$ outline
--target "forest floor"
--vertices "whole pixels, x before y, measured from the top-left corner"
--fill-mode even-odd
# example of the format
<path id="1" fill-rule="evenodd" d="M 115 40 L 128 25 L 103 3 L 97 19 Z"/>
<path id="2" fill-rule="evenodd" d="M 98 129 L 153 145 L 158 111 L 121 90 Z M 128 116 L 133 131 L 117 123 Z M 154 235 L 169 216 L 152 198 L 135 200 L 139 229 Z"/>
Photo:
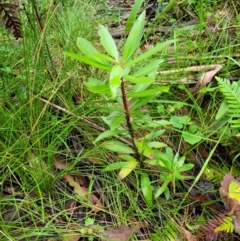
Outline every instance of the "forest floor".
<path id="1" fill-rule="evenodd" d="M 109 129 L 109 121 L 112 111 L 112 99 L 90 93 L 85 85 L 89 77 L 106 81 L 106 72 L 89 67 L 66 56 L 64 52 L 80 53 L 76 43 L 78 37 L 86 38 L 97 48 L 101 49 L 97 31 L 99 24 L 105 24 L 120 49 L 125 41 L 124 29 L 134 1 L 115 1 L 111 0 L 91 1 L 75 1 L 70 3 L 59 4 L 46 1 L 22 5 L 19 15 L 22 22 L 22 38 L 16 39 L 8 34 L 4 27 L 0 33 L 0 82 L 1 86 L 0 101 L 0 152 L 1 158 L 0 239 L 4 241 L 26 241 L 30 240 L 53 241 L 103 240 L 116 241 L 138 240 L 152 241 L 240 240 L 239 191 L 240 187 L 239 144 L 239 127 L 232 128 L 233 120 L 240 121 L 237 109 L 231 117 L 224 102 L 224 94 L 219 89 L 218 78 L 230 80 L 225 84 L 232 92 L 236 106 L 240 106 L 239 76 L 240 56 L 239 46 L 240 26 L 240 5 L 231 1 L 158 1 L 146 1 L 141 11 L 146 10 L 146 23 L 138 54 L 153 48 L 156 44 L 171 39 L 178 39 L 177 43 L 164 49 L 153 58 L 164 59 L 157 73 L 156 81 L 152 85 L 170 85 L 170 91 L 160 95 L 148 102 L 143 110 L 144 116 L 170 125 L 162 125 L 160 129 L 150 127 L 143 130 L 135 128 L 138 137 L 148 134 L 159 133 L 154 140 L 161 144 L 160 151 L 174 163 L 171 171 L 152 165 L 150 161 L 143 167 L 138 167 L 123 179 L 119 178 L 119 170 L 106 171 L 106 167 L 120 160 L 116 152 L 105 148 L 102 140 L 96 143 L 96 138 Z M 180 157 L 184 157 L 185 162 L 193 166 L 192 170 L 181 173 L 181 179 L 177 180 L 177 169 L 174 160 L 183 161 Z M 147 176 L 150 183 L 147 191 L 151 197 L 147 202 L 141 177 L 144 172 Z M 164 186 L 166 171 L 173 176 L 172 181 L 166 184 L 168 189 L 156 196 L 160 186 Z M 0 10 L 3 14 L 10 13 L 11 6 L 3 6 Z M 130 138 L 127 134 L 122 140 L 128 143 Z M 127 129 L 124 122 L 121 127 Z M 230 183 L 237 183 L 237 188 Z M 113 141 L 120 141 L 111 137 Z"/>

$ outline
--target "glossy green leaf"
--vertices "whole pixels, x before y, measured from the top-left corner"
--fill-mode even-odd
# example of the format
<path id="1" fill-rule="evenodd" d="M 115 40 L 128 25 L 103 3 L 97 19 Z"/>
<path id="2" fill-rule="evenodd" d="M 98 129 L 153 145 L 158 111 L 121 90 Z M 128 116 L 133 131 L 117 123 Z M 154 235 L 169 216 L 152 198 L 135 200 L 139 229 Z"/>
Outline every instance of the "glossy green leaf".
<path id="1" fill-rule="evenodd" d="M 123 179 L 127 176 L 137 167 L 138 163 L 133 157 L 133 160 L 130 161 L 125 164 L 122 168 L 119 173 L 119 177 L 121 181 Z"/>
<path id="2" fill-rule="evenodd" d="M 144 157 L 148 157 L 150 159 L 155 159 L 155 156 L 153 150 L 148 146 L 146 141 L 143 139 L 139 139 L 141 140 L 134 140 L 135 145 L 137 148 L 140 154 L 146 156 Z"/>
<path id="3" fill-rule="evenodd" d="M 109 62 L 113 62 L 116 63 L 116 60 L 111 57 L 108 56 L 108 55 L 98 52 L 99 53 L 94 53 L 94 56 L 98 57 L 100 59 L 105 60 Z"/>
<path id="4" fill-rule="evenodd" d="M 109 85 L 107 85 L 101 84 L 97 86 L 92 86 L 87 84 L 89 83 L 85 82 L 84 83 L 84 84 L 90 92 L 95 93 L 103 94 L 107 94 L 109 95 L 111 94 Z"/>
<path id="5" fill-rule="evenodd" d="M 185 131 L 184 130 L 182 134 L 184 141 L 185 141 L 193 145 L 201 141 L 202 139 L 202 133 L 199 131 L 197 131 L 197 132 L 193 134 L 189 132 Z"/>
<path id="6" fill-rule="evenodd" d="M 155 149 L 154 148 L 154 153 L 156 158 L 158 161 L 160 166 L 166 167 L 167 169 L 172 170 L 172 165 L 173 163 L 171 159 L 169 159 L 169 156 L 165 153 L 159 151 Z"/>
<path id="7" fill-rule="evenodd" d="M 124 131 L 111 130 L 107 130 L 103 132 L 95 139 L 94 143 L 95 143 L 103 139 L 108 138 L 114 136 L 123 132 Z"/>
<path id="8" fill-rule="evenodd" d="M 161 43 L 157 44 L 156 46 L 144 53 L 135 58 L 131 61 L 126 63 L 127 64 L 123 66 L 127 66 L 132 65 L 134 64 L 142 61 L 147 59 L 158 52 L 162 49 L 175 42 L 175 40 L 171 40 Z"/>
<path id="9" fill-rule="evenodd" d="M 186 116 L 171 116 L 170 121 L 175 128 L 181 129 L 186 125 L 188 124 L 191 119 L 188 115 L 184 115 Z"/>
<path id="10" fill-rule="evenodd" d="M 127 35 L 130 31 L 133 25 L 137 15 L 138 11 L 139 11 L 142 4 L 144 0 L 136 0 L 134 4 L 131 9 L 130 13 L 125 26 L 125 35 Z"/>
<path id="11" fill-rule="evenodd" d="M 127 155 L 119 155 L 118 157 L 124 160 L 129 162 L 132 161 L 137 161 L 133 156 Z"/>
<path id="12" fill-rule="evenodd" d="M 161 142 L 149 142 L 148 145 L 149 147 L 154 148 L 158 148 L 167 147 L 167 145 L 165 143 Z"/>
<path id="13" fill-rule="evenodd" d="M 229 108 L 228 104 L 226 99 L 224 99 L 221 104 L 217 113 L 215 119 L 218 120 L 228 112 Z"/>
<path id="14" fill-rule="evenodd" d="M 168 182 L 164 182 L 162 186 L 159 188 L 157 190 L 154 196 L 156 200 L 161 194 L 163 194 L 166 189 L 168 185 Z"/>
<path id="15" fill-rule="evenodd" d="M 119 127 L 120 127 L 120 125 L 123 121 L 125 118 L 124 113 L 122 112 L 117 111 L 113 111 L 111 114 L 106 117 L 102 117 L 103 121 L 109 126 L 112 131 Z"/>
<path id="16" fill-rule="evenodd" d="M 121 169 L 125 164 L 126 166 L 126 162 L 113 162 L 115 163 L 110 164 L 105 167 L 104 171 L 111 171 Z"/>
<path id="17" fill-rule="evenodd" d="M 88 78 L 88 82 L 84 82 L 84 84 L 87 88 L 90 91 L 94 93 L 109 94 L 111 94 L 109 85 L 107 85 L 103 83 L 99 80 L 94 78 Z"/>
<path id="18" fill-rule="evenodd" d="M 112 69 L 110 64 L 107 65 L 96 61 L 85 56 L 84 56 L 77 54 L 68 52 L 64 52 L 65 55 L 77 60 L 81 62 L 97 68 L 108 71 L 110 72 L 111 70 Z"/>
<path id="19" fill-rule="evenodd" d="M 132 154 L 135 153 L 133 149 L 127 145 L 119 141 L 110 141 L 103 143 L 101 146 L 104 148 L 115 152 L 126 153 Z"/>
<path id="20" fill-rule="evenodd" d="M 101 53 L 87 40 L 83 38 L 79 37 L 78 39 L 77 37 L 77 45 L 80 51 L 90 59 L 97 61 L 95 62 L 100 62 L 109 66 L 110 66 L 110 63 L 105 59 L 101 57 L 100 57 L 96 55 Z"/>
<path id="21" fill-rule="evenodd" d="M 151 182 L 148 175 L 146 173 L 142 173 L 141 176 L 141 184 L 142 192 L 147 204 L 148 204 L 149 207 L 152 207 L 152 194 L 153 196 L 152 191 L 152 189 Z"/>
<path id="22" fill-rule="evenodd" d="M 167 127 L 165 126 L 171 125 L 171 122 L 170 122 L 166 120 L 158 120 L 156 121 L 152 121 L 148 123 L 149 127 L 156 128 L 163 127 L 161 126 Z"/>
<path id="23" fill-rule="evenodd" d="M 114 57 L 114 59 L 118 61 L 119 55 L 116 45 L 113 38 L 112 37 L 108 30 L 102 25 L 100 25 L 99 33 L 100 39 L 100 41 L 102 45 L 106 51 L 110 56 Z"/>
<path id="24" fill-rule="evenodd" d="M 139 84 L 139 83 L 144 84 L 151 83 L 156 79 L 149 77 L 143 77 L 145 76 L 139 77 L 135 77 L 131 75 L 126 75 L 128 76 L 123 76 L 125 80 L 130 81 L 128 82 Z"/>
<path id="25" fill-rule="evenodd" d="M 149 63 L 132 74 L 134 77 L 138 77 L 145 76 L 149 74 L 158 69 L 160 64 L 164 62 L 163 58 L 158 60 L 154 60 Z"/>
<path id="26" fill-rule="evenodd" d="M 162 135 L 165 131 L 164 129 L 160 130 L 157 130 L 159 131 L 154 130 L 150 133 L 146 135 L 145 135 L 144 139 L 149 141 L 158 137 Z"/>
<path id="27" fill-rule="evenodd" d="M 144 91 L 141 91 L 136 93 L 132 93 L 128 94 L 128 97 L 144 97 L 152 95 L 154 95 L 158 94 L 162 92 L 168 92 L 170 87 L 168 86 L 160 86 L 156 87 L 152 89 L 148 89 Z"/>
<path id="28" fill-rule="evenodd" d="M 145 11 L 143 11 L 138 18 L 134 24 L 124 45 L 122 58 L 124 63 L 125 63 L 129 60 L 139 47 L 142 38 L 143 32 L 143 30 L 145 22 Z"/>
<path id="29" fill-rule="evenodd" d="M 185 164 L 183 165 L 179 168 L 178 169 L 179 172 L 182 172 L 191 170 L 194 166 L 194 164 Z"/>
<path id="30" fill-rule="evenodd" d="M 142 109 L 140 108 L 147 104 L 154 98 L 156 97 L 153 95 L 151 96 L 149 96 L 137 99 L 133 104 L 131 108 L 131 111 L 138 110 Z"/>
<path id="31" fill-rule="evenodd" d="M 112 69 L 110 74 L 110 78 L 109 82 L 112 95 L 113 99 L 114 98 L 117 96 L 117 91 L 120 86 L 121 82 L 121 79 L 123 75 L 123 70 L 121 66 L 119 65 L 115 65 Z"/>

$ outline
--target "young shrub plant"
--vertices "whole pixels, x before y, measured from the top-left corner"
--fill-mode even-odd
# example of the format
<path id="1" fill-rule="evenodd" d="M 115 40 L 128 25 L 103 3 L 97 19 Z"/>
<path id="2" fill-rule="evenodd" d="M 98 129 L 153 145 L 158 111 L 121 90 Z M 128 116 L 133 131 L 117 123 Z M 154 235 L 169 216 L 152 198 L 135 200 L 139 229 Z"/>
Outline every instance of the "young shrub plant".
<path id="1" fill-rule="evenodd" d="M 109 100 L 108 106 L 110 115 L 102 117 L 105 123 L 109 126 L 109 130 L 102 133 L 98 136 L 95 142 L 111 137 L 111 141 L 104 141 L 101 146 L 120 154 L 119 157 L 122 161 L 118 161 L 107 166 L 105 171 L 120 170 L 119 175 L 120 179 L 125 178 L 130 173 L 140 167 L 141 169 L 140 176 L 142 191 L 147 204 L 152 205 L 153 188 L 148 174 L 142 170 L 150 165 L 158 166 L 160 173 L 160 177 L 159 181 L 160 187 L 155 193 L 155 198 L 164 193 L 167 198 L 169 195 L 168 183 L 173 183 L 177 180 L 183 179 L 182 172 L 192 168 L 192 164 L 184 164 L 184 158 L 173 154 L 173 150 L 164 143 L 155 140 L 165 132 L 163 128 L 172 123 L 165 120 L 152 120 L 148 113 L 143 111 L 143 107 L 160 93 L 169 91 L 169 86 L 154 84 L 157 70 L 159 66 L 164 60 L 150 58 L 159 51 L 173 43 L 174 39 L 162 43 L 158 43 L 155 47 L 137 56 L 137 54 L 143 35 L 145 20 L 145 11 L 139 15 L 135 22 L 128 20 L 125 31 L 128 35 L 121 52 L 117 47 L 114 40 L 106 27 L 100 24 L 99 29 L 100 42 L 105 52 L 98 51 L 88 40 L 81 37 L 77 38 L 77 45 L 81 54 L 66 52 L 65 54 L 81 62 L 96 68 L 107 72 L 107 81 L 103 81 L 95 78 L 90 77 L 85 85 L 90 92 L 99 94 L 105 99 Z M 137 3 L 142 2 L 137 0 L 130 14 L 131 19 L 136 15 Z M 129 144 L 120 141 L 116 136 L 125 138 L 130 140 Z M 165 152 L 159 151 L 165 148 Z"/>

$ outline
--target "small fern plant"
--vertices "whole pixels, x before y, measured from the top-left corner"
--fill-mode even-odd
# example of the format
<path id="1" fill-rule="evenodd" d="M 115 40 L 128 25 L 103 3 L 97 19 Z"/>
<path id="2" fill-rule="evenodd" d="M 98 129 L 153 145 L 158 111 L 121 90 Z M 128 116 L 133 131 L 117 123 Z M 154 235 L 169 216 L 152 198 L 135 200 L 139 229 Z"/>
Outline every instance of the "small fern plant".
<path id="1" fill-rule="evenodd" d="M 218 81 L 219 87 L 220 92 L 224 95 L 224 99 L 220 107 L 217 115 L 218 119 L 222 117 L 228 115 L 229 119 L 230 126 L 232 129 L 237 131 L 236 136 L 240 137 L 240 81 L 231 83 L 229 80 L 216 77 L 217 81 Z"/>

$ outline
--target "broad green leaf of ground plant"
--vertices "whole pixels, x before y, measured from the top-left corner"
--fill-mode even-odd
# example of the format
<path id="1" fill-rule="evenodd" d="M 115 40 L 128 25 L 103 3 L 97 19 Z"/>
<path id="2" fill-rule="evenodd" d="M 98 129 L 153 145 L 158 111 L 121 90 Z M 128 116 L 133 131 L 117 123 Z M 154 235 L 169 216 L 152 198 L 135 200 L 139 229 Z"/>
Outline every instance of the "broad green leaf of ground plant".
<path id="1" fill-rule="evenodd" d="M 195 125 L 191 125 L 188 130 L 188 131 L 186 130 L 182 132 L 183 139 L 187 142 L 193 145 L 201 141 L 202 139 L 202 134 L 199 130 L 198 132 L 198 127 Z"/>
<path id="2" fill-rule="evenodd" d="M 138 161 L 134 158 L 131 156 L 121 155 L 123 156 L 118 156 L 122 158 L 122 159 L 126 158 L 125 159 L 127 158 L 129 160 L 121 169 L 119 173 L 119 177 L 121 181 L 123 179 L 127 176 L 137 167 L 138 163 Z"/>
<path id="3" fill-rule="evenodd" d="M 139 48 L 143 33 L 143 30 L 145 22 L 145 12 L 146 11 L 142 12 L 134 24 L 124 45 L 123 51 L 122 58 L 124 65 L 125 65 L 136 51 Z"/>
<path id="4" fill-rule="evenodd" d="M 117 91 L 121 84 L 121 79 L 123 75 L 123 70 L 121 66 L 119 65 L 115 65 L 112 69 L 110 74 L 110 78 L 109 81 L 111 93 L 113 98 L 115 99 L 117 95 Z"/>
<path id="5" fill-rule="evenodd" d="M 182 129 L 184 126 L 188 124 L 191 119 L 188 115 L 184 115 L 186 116 L 171 116 L 170 121 L 176 129 L 177 128 Z"/>
<path id="6" fill-rule="evenodd" d="M 240 184 L 236 182 L 235 183 L 234 181 L 230 183 L 229 188 L 229 197 L 233 199 L 236 199 L 240 204 Z"/>
<path id="7" fill-rule="evenodd" d="M 102 45 L 108 54 L 113 57 L 117 61 L 119 61 L 119 54 L 117 48 L 117 47 L 114 40 L 108 30 L 102 25 L 100 25 L 99 33 L 100 39 L 100 41 Z"/>
<path id="8" fill-rule="evenodd" d="M 152 187 L 151 182 L 148 175 L 146 173 L 142 173 L 141 176 L 141 184 L 142 192 L 147 204 L 148 204 L 149 207 L 152 207 L 152 194 L 153 196 L 152 192 L 153 188 Z"/>
<path id="9" fill-rule="evenodd" d="M 110 58 L 110 57 L 100 53 L 89 41 L 83 38 L 79 37 L 78 39 L 77 37 L 77 45 L 79 49 L 83 54 L 89 58 L 98 62 L 100 62 L 109 66 L 111 66 L 109 62 L 107 62 L 110 61 L 111 62 L 115 60 Z M 105 60 L 109 60 L 107 61 Z"/>
<path id="10" fill-rule="evenodd" d="M 151 89 L 148 89 L 143 91 L 132 93 L 130 93 L 126 96 L 131 97 L 144 97 L 158 94 L 162 92 L 168 92 L 170 87 L 168 86 L 159 86 Z"/>
<path id="11" fill-rule="evenodd" d="M 131 29 L 136 18 L 138 11 L 139 11 L 144 0 L 135 0 L 135 1 L 134 5 L 133 5 L 128 18 L 126 23 L 125 30 L 125 35 L 127 35 Z"/>
<path id="12" fill-rule="evenodd" d="M 119 141 L 106 141 L 108 142 L 104 142 L 101 146 L 102 147 L 109 150 L 120 153 L 126 153 L 131 154 L 135 153 L 134 150 L 127 145 Z"/>
<path id="13" fill-rule="evenodd" d="M 101 63 L 94 60 L 85 56 L 84 56 L 77 54 L 68 52 L 64 52 L 65 55 L 77 60 L 81 62 L 97 68 L 100 69 L 105 70 L 109 72 L 110 72 L 112 68 L 111 65 Z"/>
<path id="14" fill-rule="evenodd" d="M 166 41 L 162 43 L 157 44 L 156 46 L 142 54 L 135 58 L 131 61 L 126 63 L 124 66 L 127 66 L 132 65 L 136 63 L 140 62 L 149 58 L 153 55 L 160 51 L 162 49 L 175 42 L 175 40 L 170 40 Z"/>

